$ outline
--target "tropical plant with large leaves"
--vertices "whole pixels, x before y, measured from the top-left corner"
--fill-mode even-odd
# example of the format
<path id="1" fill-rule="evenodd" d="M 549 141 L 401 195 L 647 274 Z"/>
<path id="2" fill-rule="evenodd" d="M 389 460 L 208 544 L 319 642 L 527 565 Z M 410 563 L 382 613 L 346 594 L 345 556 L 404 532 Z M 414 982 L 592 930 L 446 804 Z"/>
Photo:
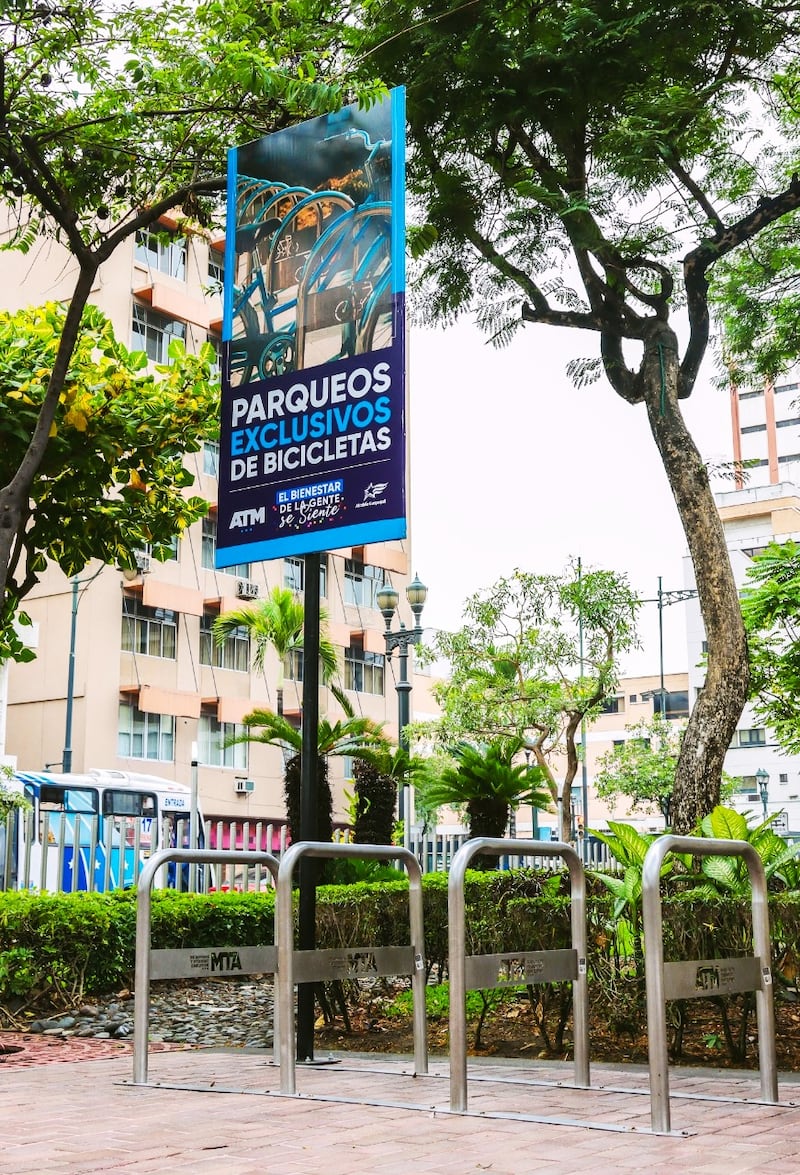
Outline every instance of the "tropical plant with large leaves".
<path id="1" fill-rule="evenodd" d="M 659 834 L 643 835 L 627 823 L 608 821 L 608 831 L 592 830 L 592 834 L 607 846 L 610 854 L 621 866 L 621 874 L 599 870 L 592 873 L 615 897 L 612 918 L 618 923 L 617 934 L 629 940 L 631 955 L 640 962 L 642 957 L 642 875 L 645 856 Z M 798 862 L 799 845 L 790 845 L 772 830 L 773 816 L 751 828 L 745 816 L 732 809 L 719 805 L 699 823 L 692 836 L 743 841 L 753 845 L 763 862 L 767 880 L 772 888 L 796 888 L 800 882 Z M 707 856 L 671 852 L 662 862 L 659 876 L 681 891 L 698 898 L 714 899 L 724 895 L 743 896 L 750 892 L 750 881 L 746 863 L 741 856 Z"/>
<path id="2" fill-rule="evenodd" d="M 761 859 L 767 881 L 772 889 L 797 888 L 800 878 L 798 863 L 799 844 L 791 844 L 775 833 L 773 826 L 776 814 L 751 827 L 743 814 L 727 807 L 719 806 L 700 822 L 699 832 L 703 837 L 741 841 L 753 846 Z M 709 856 L 700 858 L 702 879 L 693 878 L 692 893 L 699 897 L 717 897 L 721 895 L 743 896 L 750 893 L 751 885 L 745 858 L 739 856 Z"/>
<path id="3" fill-rule="evenodd" d="M 246 630 L 254 644 L 253 665 L 256 670 L 263 671 L 268 649 L 274 649 L 278 658 L 276 693 L 276 707 L 278 715 L 282 715 L 286 664 L 287 656 L 304 648 L 304 604 L 290 589 L 276 586 L 265 599 L 257 603 L 228 611 L 216 618 L 213 624 L 214 638 L 219 645 L 240 629 Z M 321 607 L 319 648 L 322 681 L 329 681 L 337 671 L 339 664 L 336 648 L 327 635 L 326 628 L 328 617 L 327 611 Z"/>
<path id="4" fill-rule="evenodd" d="M 451 764 L 440 769 L 421 758 L 415 772 L 415 784 L 429 806 L 447 806 L 465 809 L 469 822 L 469 836 L 498 838 L 505 835 L 511 811 L 525 803 L 542 810 L 551 810 L 551 796 L 543 785 L 544 773 L 539 766 L 515 761 L 525 745 L 522 739 L 500 738 L 479 747 L 462 741 L 450 750 Z M 477 857 L 475 861 L 477 867 L 487 868 L 493 859 Z"/>
<path id="5" fill-rule="evenodd" d="M 606 845 L 612 858 L 621 866 L 621 874 L 597 871 L 595 875 L 614 895 L 613 918 L 618 919 L 625 916 L 634 930 L 635 939 L 640 939 L 641 925 L 642 874 L 646 853 L 657 837 L 652 834 L 642 834 L 632 826 L 622 822 L 608 821 L 608 831 L 591 829 L 591 835 Z M 661 878 L 671 875 L 675 864 L 674 855 L 664 860 L 661 871 Z"/>

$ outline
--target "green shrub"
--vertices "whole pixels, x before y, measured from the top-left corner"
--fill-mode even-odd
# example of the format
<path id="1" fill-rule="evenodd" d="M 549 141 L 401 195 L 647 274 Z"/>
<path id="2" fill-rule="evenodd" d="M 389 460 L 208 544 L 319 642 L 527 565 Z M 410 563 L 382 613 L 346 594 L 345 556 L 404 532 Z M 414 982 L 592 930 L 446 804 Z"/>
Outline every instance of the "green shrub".
<path id="1" fill-rule="evenodd" d="M 37 895 L 13 892 L 0 892 L 0 1006 L 6 1010 L 68 1006 L 88 996 L 108 994 L 133 985 L 135 958 L 136 897 L 131 893 Z M 466 948 L 470 954 L 559 949 L 570 946 L 569 877 L 523 870 L 503 872 L 468 872 L 465 879 Z M 646 1031 L 643 955 L 620 930 L 625 915 L 614 917 L 615 897 L 598 880 L 588 878 L 587 917 L 590 1022 L 640 1038 Z M 154 948 L 269 944 L 274 942 L 274 893 L 220 893 L 202 896 L 156 890 L 152 898 L 151 941 Z M 317 941 L 320 948 L 408 943 L 408 883 L 401 880 L 321 886 L 317 895 Z M 741 956 L 751 951 L 750 901 L 734 895 L 700 897 L 691 891 L 667 896 L 663 904 L 663 935 L 666 960 Z M 778 1021 L 784 1004 L 779 998 L 787 987 L 795 988 L 800 967 L 795 947 L 800 936 L 800 894 L 792 890 L 769 898 Z M 426 959 L 429 973 L 441 983 L 447 974 L 448 934 L 447 876 L 433 873 L 423 878 Z M 741 1059 L 753 1000 L 731 997 L 714 1003 L 720 1027 L 709 1029 L 726 1042 L 730 1059 Z M 528 993 L 549 1022 L 553 1040 L 559 1040 L 570 1011 L 570 984 L 531 985 Z M 680 1054 L 682 1032 L 695 1001 L 684 1001 L 670 1011 L 673 1053 Z"/>

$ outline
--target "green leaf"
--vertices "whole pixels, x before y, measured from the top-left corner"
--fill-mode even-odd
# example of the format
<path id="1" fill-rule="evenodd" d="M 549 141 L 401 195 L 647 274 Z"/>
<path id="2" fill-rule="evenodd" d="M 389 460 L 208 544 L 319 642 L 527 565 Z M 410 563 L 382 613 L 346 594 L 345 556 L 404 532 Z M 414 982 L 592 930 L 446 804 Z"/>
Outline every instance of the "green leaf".
<path id="1" fill-rule="evenodd" d="M 732 809 L 721 806 L 717 806 L 701 823 L 703 835 L 717 839 L 749 840 L 747 822 L 744 816 Z"/>

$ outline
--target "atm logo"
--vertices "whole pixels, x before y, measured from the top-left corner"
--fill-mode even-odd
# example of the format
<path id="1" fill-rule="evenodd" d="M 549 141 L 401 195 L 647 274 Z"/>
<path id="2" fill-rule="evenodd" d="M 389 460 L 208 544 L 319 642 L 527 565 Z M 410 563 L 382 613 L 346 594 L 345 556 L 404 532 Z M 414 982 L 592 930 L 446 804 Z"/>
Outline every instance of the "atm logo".
<path id="1" fill-rule="evenodd" d="M 258 524 L 264 524 L 266 520 L 266 507 L 262 507 L 244 509 L 234 513 L 229 525 L 229 529 L 241 529 L 250 528 Z"/>

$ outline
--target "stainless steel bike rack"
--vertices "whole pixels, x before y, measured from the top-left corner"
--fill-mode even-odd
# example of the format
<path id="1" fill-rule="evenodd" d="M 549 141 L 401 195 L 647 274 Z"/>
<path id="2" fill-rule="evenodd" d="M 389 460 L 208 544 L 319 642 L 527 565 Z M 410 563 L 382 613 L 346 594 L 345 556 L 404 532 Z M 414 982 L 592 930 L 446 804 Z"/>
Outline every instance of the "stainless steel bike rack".
<path id="1" fill-rule="evenodd" d="M 457 852 L 451 864 L 448 886 L 448 966 L 450 986 L 450 1111 L 464 1113 L 467 1108 L 466 990 L 477 988 L 500 988 L 522 984 L 571 980 L 573 984 L 573 1010 L 575 1087 L 589 1088 L 589 1060 L 585 873 L 582 862 L 573 848 L 566 843 L 486 838 L 476 838 L 466 842 Z M 480 852 L 495 855 L 531 855 L 561 857 L 568 866 L 571 883 L 571 949 L 466 956 L 464 877 L 471 860 Z"/>
<path id="2" fill-rule="evenodd" d="M 277 951 L 274 945 L 253 947 L 224 945 L 198 948 L 151 950 L 151 902 L 153 881 L 159 869 L 169 862 L 196 864 L 243 864 L 266 867 L 275 881 L 280 867 L 277 858 L 268 852 L 168 848 L 152 855 L 140 873 L 137 890 L 133 1062 L 133 1084 L 147 1085 L 150 996 L 150 980 L 216 975 L 275 973 L 277 961 Z M 235 971 L 221 969 L 235 962 Z M 275 1023 L 273 1031 L 277 1041 L 278 1027 Z"/>
<path id="3" fill-rule="evenodd" d="M 762 1101 L 772 1105 L 778 1102 L 772 975 L 766 879 L 762 862 L 755 848 L 747 842 L 666 835 L 655 841 L 646 854 L 643 869 L 643 913 L 652 1131 L 670 1133 L 670 1112 L 665 1001 L 755 991 L 759 1046 L 759 1062 Z M 699 856 L 740 856 L 746 861 L 752 890 L 752 922 L 754 954 L 748 957 L 663 963 L 662 912 L 659 886 L 662 863 L 667 853 L 675 851 Z"/>
<path id="4" fill-rule="evenodd" d="M 280 1033 L 280 1078 L 282 1094 L 296 1095 L 294 985 L 299 982 L 313 982 L 328 979 L 360 978 L 410 974 L 412 983 L 414 1056 L 415 1073 L 423 1075 L 428 1073 L 425 991 L 426 986 L 421 868 L 415 856 L 407 849 L 396 846 L 333 844 L 329 842 L 300 842 L 291 846 L 282 857 L 278 874 L 276 905 L 276 934 L 278 943 L 277 1004 Z M 292 909 L 292 878 L 295 866 L 302 856 L 323 858 L 394 859 L 405 866 L 409 877 L 409 908 L 410 946 L 370 947 L 295 951 Z"/>

